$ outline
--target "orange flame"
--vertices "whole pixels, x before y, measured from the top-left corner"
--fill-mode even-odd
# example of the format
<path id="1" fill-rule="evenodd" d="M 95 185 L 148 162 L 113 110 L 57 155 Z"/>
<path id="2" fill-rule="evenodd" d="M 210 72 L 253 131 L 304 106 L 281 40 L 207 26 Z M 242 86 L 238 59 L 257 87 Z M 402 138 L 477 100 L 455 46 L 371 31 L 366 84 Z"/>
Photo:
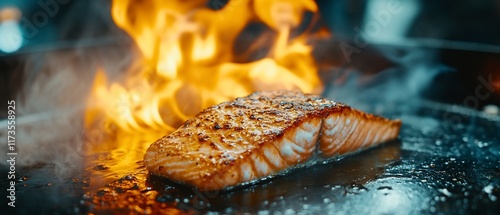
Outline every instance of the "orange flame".
<path id="1" fill-rule="evenodd" d="M 223 7 L 218 10 L 208 8 L 205 0 L 184 1 L 178 0 L 153 0 L 145 1 L 123 0 L 113 0 L 112 9 L 112 16 L 117 25 L 128 33 L 134 40 L 141 53 L 141 59 L 136 59 L 145 68 L 138 74 L 130 75 L 125 83 L 109 83 L 104 71 L 97 72 L 91 97 L 93 103 L 98 104 L 101 116 L 109 120 L 121 130 L 128 131 L 140 131 L 145 129 L 167 131 L 171 132 L 183 122 L 206 107 L 260 90 L 279 89 L 294 89 L 309 93 L 319 93 L 322 88 L 311 53 L 312 47 L 307 44 L 308 31 L 296 35 L 291 33 L 303 22 L 302 18 L 305 12 L 316 13 L 318 8 L 313 0 L 232 0 L 225 5 L 216 0 L 215 7 Z M 271 48 L 266 55 L 257 59 L 253 57 L 241 58 L 236 52 L 235 47 L 244 36 L 243 32 L 251 23 L 257 23 L 266 28 L 272 37 L 262 36 L 249 46 L 249 50 Z M 87 123 L 98 117 L 97 113 L 89 111 L 87 115 Z"/>

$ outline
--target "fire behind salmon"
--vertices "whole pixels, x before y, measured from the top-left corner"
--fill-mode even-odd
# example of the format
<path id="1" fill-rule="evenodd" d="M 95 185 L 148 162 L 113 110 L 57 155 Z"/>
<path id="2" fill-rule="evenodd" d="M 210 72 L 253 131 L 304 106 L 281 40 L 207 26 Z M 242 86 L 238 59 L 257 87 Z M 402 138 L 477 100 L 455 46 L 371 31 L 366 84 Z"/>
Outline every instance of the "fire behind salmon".
<path id="1" fill-rule="evenodd" d="M 313 95 L 309 95 L 290 91 L 256 92 L 248 96 L 219 104 L 206 109 L 184 123 L 178 130 L 154 142 L 148 149 L 144 157 L 144 162 L 150 173 L 168 178 L 175 181 L 196 186 L 201 190 L 216 190 L 254 181 L 261 178 L 277 174 L 315 159 L 329 159 L 378 145 L 389 140 L 397 138 L 401 125 L 401 120 L 390 120 L 353 109 L 346 105 Z"/>

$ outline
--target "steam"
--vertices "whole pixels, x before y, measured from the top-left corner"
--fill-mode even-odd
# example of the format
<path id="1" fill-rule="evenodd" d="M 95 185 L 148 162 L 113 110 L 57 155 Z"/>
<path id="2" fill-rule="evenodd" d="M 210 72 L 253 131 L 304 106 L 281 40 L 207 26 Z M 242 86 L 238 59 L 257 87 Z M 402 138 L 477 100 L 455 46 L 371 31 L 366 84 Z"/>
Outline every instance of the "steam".
<path id="1" fill-rule="evenodd" d="M 357 71 L 353 69 L 344 69 L 340 68 L 332 72 L 343 73 L 347 77 L 345 81 L 339 83 L 337 79 L 331 80 L 331 83 L 326 83 L 327 88 L 324 93 L 324 96 L 346 103 L 356 108 L 374 113 L 391 112 L 387 110 L 396 108 L 395 106 L 404 103 L 422 99 L 422 93 L 429 88 L 435 77 L 439 74 L 452 71 L 451 69 L 441 64 L 438 60 L 437 51 L 421 50 L 412 47 L 411 51 L 405 51 L 389 49 L 381 50 L 383 56 L 392 62 L 394 66 L 385 69 L 375 74 L 365 74 L 361 71 Z"/>
<path id="2" fill-rule="evenodd" d="M 400 45 L 416 44 L 407 36 L 421 9 L 420 3 L 412 1 L 374 0 L 367 2 L 363 22 L 345 31 L 354 33 L 350 42 L 344 41 L 340 45 L 344 58 L 348 64 L 332 72 L 340 74 L 330 83 L 325 83 L 328 87 L 324 94 L 330 97 L 366 111 L 378 112 L 382 109 L 386 110 L 397 103 L 412 101 L 420 98 L 424 89 L 428 89 L 429 85 L 438 74 L 451 70 L 438 62 L 438 51 L 413 47 L 406 50 Z M 374 49 L 384 58 L 394 65 L 374 74 L 364 74 L 363 71 L 347 68 L 356 63 L 351 61 L 352 57 L 358 56 L 363 52 L 373 52 Z M 366 62 L 361 62 L 364 68 L 371 68 Z M 335 34 L 335 27 L 340 23 L 331 23 Z M 330 22 L 340 22 L 337 20 L 330 20 Z M 394 44 L 398 44 L 398 48 L 394 48 Z M 378 63 L 377 59 L 370 61 Z M 371 66 L 377 68 L 379 64 Z M 389 44 L 382 47 L 381 44 Z M 341 77 L 344 81 L 338 81 Z"/>
<path id="3" fill-rule="evenodd" d="M 16 99 L 17 119 L 16 133 L 18 154 L 17 165 L 28 166 L 43 163 L 51 163 L 59 170 L 64 171 L 72 169 L 79 165 L 84 157 L 84 142 L 88 135 L 83 124 L 84 115 L 88 94 L 94 78 L 94 74 L 98 67 L 103 67 L 111 73 L 118 73 L 125 70 L 129 59 L 127 52 L 116 48 L 103 47 L 99 48 L 67 50 L 35 54 L 27 59 L 24 72 L 25 82 Z M 6 154 L 6 147 L 1 147 L 2 154 Z"/>
<path id="4" fill-rule="evenodd" d="M 82 9 L 78 6 L 93 8 L 87 11 L 87 23 L 77 23 L 82 11 L 66 16 L 66 26 L 59 32 L 64 40 L 50 47 L 42 47 L 45 51 L 33 52 L 23 59 L 24 67 L 16 74 L 21 74 L 23 81 L 22 86 L 17 89 L 16 104 L 16 143 L 17 151 L 16 166 L 31 166 L 41 164 L 52 164 L 59 175 L 82 170 L 81 166 L 87 155 L 85 153 L 88 141 L 92 136 L 84 127 L 84 118 L 87 101 L 96 71 L 100 69 L 106 71 L 109 78 L 115 80 L 122 76 L 128 69 L 136 54 L 134 48 L 129 41 L 123 40 L 121 44 L 110 44 L 105 34 L 117 34 L 116 27 L 110 28 L 112 21 L 109 15 L 109 4 L 106 11 L 106 2 L 98 1 L 93 1 L 80 5 L 74 5 L 74 9 Z M 7 139 L 6 122 L 1 122 L 0 138 Z M 75 32 L 88 39 L 79 39 L 72 42 Z M 0 152 L 4 157 L 7 152 L 7 147 L 0 147 Z M 108 25 L 105 30 L 98 23 L 106 23 L 108 20 Z M 72 44 L 72 48 L 66 48 L 67 44 Z"/>

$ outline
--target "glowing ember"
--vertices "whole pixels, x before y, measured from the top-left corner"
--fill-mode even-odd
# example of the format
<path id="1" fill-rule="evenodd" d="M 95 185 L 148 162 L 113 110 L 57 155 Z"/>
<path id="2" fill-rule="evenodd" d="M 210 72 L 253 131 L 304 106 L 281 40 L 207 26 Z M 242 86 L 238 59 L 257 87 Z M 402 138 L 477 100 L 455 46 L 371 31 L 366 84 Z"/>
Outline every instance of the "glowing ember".
<path id="1" fill-rule="evenodd" d="M 95 123 L 97 118 L 103 118 L 110 121 L 123 131 L 160 130 L 172 131 L 183 122 L 206 107 L 260 90 L 273 89 L 298 89 L 308 93 L 320 93 L 322 88 L 311 53 L 312 48 L 305 43 L 309 32 L 305 30 L 299 34 L 292 34 L 303 21 L 302 17 L 306 12 L 317 13 L 317 6 L 313 0 L 231 0 L 227 5 L 218 4 L 219 10 L 209 9 L 206 1 L 175 1 L 153 0 L 147 1 L 113 0 L 112 13 L 114 21 L 132 37 L 141 52 L 141 58 L 135 60 L 145 68 L 141 72 L 129 75 L 124 83 L 110 83 L 107 79 L 105 71 L 98 71 L 96 77 L 91 97 L 92 105 L 98 109 L 87 113 L 87 124 Z M 269 38 L 265 35 L 255 36 L 255 43 L 250 45 L 251 49 L 269 50 L 264 56 L 257 59 L 250 57 L 242 60 L 240 55 L 236 54 L 235 48 L 242 33 L 251 23 L 265 26 L 274 36 Z"/>

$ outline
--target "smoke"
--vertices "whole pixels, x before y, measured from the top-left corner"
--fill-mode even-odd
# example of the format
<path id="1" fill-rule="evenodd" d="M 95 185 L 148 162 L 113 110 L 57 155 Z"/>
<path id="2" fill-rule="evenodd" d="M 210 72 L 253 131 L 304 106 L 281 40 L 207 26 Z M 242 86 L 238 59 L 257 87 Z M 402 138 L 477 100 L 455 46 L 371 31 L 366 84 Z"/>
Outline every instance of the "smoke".
<path id="1" fill-rule="evenodd" d="M 345 2 L 339 2 L 321 1 L 321 9 L 324 14 L 340 13 L 344 16 L 327 16 L 325 20 L 339 42 L 337 57 L 346 61 L 343 66 L 332 71 L 337 74 L 333 80 L 329 80 L 324 95 L 349 104 L 362 110 L 380 112 L 379 110 L 387 110 L 400 103 L 421 99 L 424 90 L 436 87 L 430 85 L 437 75 L 451 70 L 439 62 L 439 50 L 419 48 L 419 42 L 410 36 L 409 32 L 415 24 L 422 12 L 421 2 L 413 1 L 373 0 L 375 1 L 367 1 L 365 5 L 354 12 L 349 10 L 349 4 Z M 381 64 L 386 68 L 380 68 Z M 361 21 L 356 19 L 362 17 Z"/>
<path id="2" fill-rule="evenodd" d="M 15 72 L 22 76 L 23 82 L 15 99 L 16 105 L 16 150 L 17 154 L 16 165 L 23 166 L 31 166 L 41 164 L 50 164 L 54 166 L 58 174 L 65 174 L 72 171 L 81 171 L 83 161 L 86 159 L 86 148 L 91 135 L 84 127 L 84 118 L 87 101 L 96 71 L 100 69 L 107 72 L 109 80 L 117 80 L 129 71 L 137 52 L 131 42 L 114 26 L 109 13 L 109 3 L 102 1 L 93 1 L 89 2 L 75 2 L 71 9 L 64 17 L 64 23 L 58 33 L 61 38 L 59 43 L 55 43 L 48 47 L 46 46 L 36 51 L 28 52 L 22 60 L 24 64 L 22 70 Z M 0 138 L 7 139 L 7 129 L 2 127 L 0 134 Z M 7 152 L 7 147 L 0 147 L 0 152 L 4 157 Z M 87 20 L 80 22 L 83 12 Z M 7 122 L 1 122 L 1 126 L 6 126 Z M 109 36 L 114 36 L 113 40 L 109 40 Z M 66 46 L 71 43 L 71 47 Z"/>
<path id="3" fill-rule="evenodd" d="M 422 99 L 423 92 L 430 88 L 436 88 L 440 86 L 431 86 L 435 77 L 439 74 L 447 72 L 453 72 L 451 68 L 445 66 L 439 62 L 438 52 L 422 49 L 414 48 L 406 51 L 386 47 L 379 50 L 381 55 L 390 61 L 393 65 L 374 74 L 367 74 L 362 71 L 351 68 L 338 68 L 331 72 L 342 74 L 344 81 L 338 81 L 338 78 L 333 78 L 327 85 L 324 96 L 346 103 L 359 109 L 380 114 L 395 109 L 398 105 Z"/>
<path id="4" fill-rule="evenodd" d="M 117 47 L 101 47 L 93 48 L 55 51 L 48 53 L 37 53 L 27 58 L 24 72 L 25 82 L 21 88 L 16 99 L 16 133 L 18 158 L 17 165 L 28 166 L 40 163 L 52 163 L 60 170 L 64 171 L 74 169 L 75 165 L 79 165 L 84 157 L 84 144 L 87 134 L 83 124 L 84 114 L 88 96 L 94 77 L 95 71 L 101 67 L 111 73 L 118 73 L 126 70 L 130 58 L 125 49 Z M 6 154 L 6 147 L 1 147 L 2 154 Z"/>

